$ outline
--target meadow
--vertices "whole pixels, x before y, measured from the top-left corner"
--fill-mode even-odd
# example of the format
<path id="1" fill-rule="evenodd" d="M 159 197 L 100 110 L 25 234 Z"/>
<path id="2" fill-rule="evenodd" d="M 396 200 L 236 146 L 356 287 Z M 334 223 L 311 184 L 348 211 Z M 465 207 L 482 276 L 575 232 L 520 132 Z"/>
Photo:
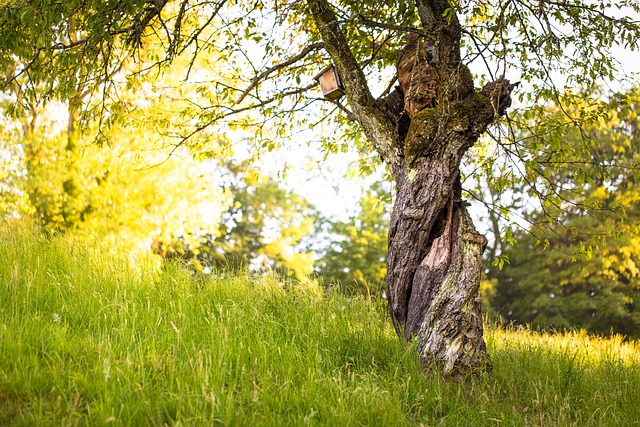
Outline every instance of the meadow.
<path id="1" fill-rule="evenodd" d="M 640 426 L 640 344 L 617 336 L 603 338 L 575 332 L 548 334 L 488 324 L 484 333 L 494 366 L 491 375 L 446 381 L 434 373 L 420 368 L 413 350 L 395 337 L 382 300 L 341 296 L 272 277 L 253 277 L 244 273 L 195 276 L 177 263 L 160 268 L 158 259 L 85 239 L 45 236 L 33 227 L 11 224 L 0 226 L 0 425 L 121 425 L 336 426 L 523 426 Z"/>

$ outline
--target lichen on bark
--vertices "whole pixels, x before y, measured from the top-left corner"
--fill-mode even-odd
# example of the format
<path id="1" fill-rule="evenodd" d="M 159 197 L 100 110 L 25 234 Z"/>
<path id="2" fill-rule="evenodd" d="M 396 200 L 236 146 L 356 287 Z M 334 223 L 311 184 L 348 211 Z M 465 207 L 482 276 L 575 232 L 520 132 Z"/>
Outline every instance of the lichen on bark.
<path id="1" fill-rule="evenodd" d="M 397 190 L 389 236 L 389 267 L 387 279 L 390 312 L 399 335 L 408 341 L 415 341 L 421 360 L 425 365 L 436 366 L 445 376 L 491 370 L 491 362 L 483 338 L 479 288 L 483 251 L 487 240 L 476 232 L 461 196 L 459 169 L 462 157 L 495 118 L 491 100 L 481 93 L 471 89 L 464 98 L 441 98 L 436 107 L 423 109 L 412 117 L 403 145 L 402 155 L 396 157 L 392 167 L 396 181 Z"/>
<path id="2" fill-rule="evenodd" d="M 414 167 L 416 160 L 420 157 L 427 157 L 435 153 L 438 148 L 436 142 L 439 124 L 437 108 L 428 108 L 421 111 L 414 116 L 411 122 L 404 144 L 405 155 L 408 167 Z"/>
<path id="3" fill-rule="evenodd" d="M 426 108 L 416 114 L 412 120 L 404 142 L 405 152 L 408 167 L 413 167 L 418 158 L 444 154 L 448 150 L 458 150 L 470 147 L 484 130 L 493 117 L 493 109 L 489 100 L 478 92 L 473 92 L 468 96 L 461 100 L 442 102 L 435 108 Z M 454 147 L 450 145 L 460 143 L 461 147 Z"/>

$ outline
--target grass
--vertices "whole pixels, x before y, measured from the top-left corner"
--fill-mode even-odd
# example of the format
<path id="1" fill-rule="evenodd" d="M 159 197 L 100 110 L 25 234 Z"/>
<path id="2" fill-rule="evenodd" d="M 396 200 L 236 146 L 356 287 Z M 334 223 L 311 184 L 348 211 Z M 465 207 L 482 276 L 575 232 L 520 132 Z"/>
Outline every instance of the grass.
<path id="1" fill-rule="evenodd" d="M 241 274 L 198 280 L 175 264 L 159 270 L 152 259 L 141 256 L 134 262 L 120 250 L 58 237 L 46 238 L 32 228 L 17 226 L 0 228 L 0 425 L 186 425 L 277 426 L 281 425 L 376 426 L 442 425 L 446 426 L 521 425 L 560 426 L 640 426 L 640 345 L 617 337 L 602 339 L 581 333 L 537 334 L 529 331 L 489 327 L 485 337 L 495 365 L 492 375 L 461 381 L 446 381 L 419 369 L 413 350 L 396 340 L 382 303 L 373 300 L 347 299 L 336 294 L 322 294 L 290 284 L 284 286 L 273 277 L 253 278 Z"/>

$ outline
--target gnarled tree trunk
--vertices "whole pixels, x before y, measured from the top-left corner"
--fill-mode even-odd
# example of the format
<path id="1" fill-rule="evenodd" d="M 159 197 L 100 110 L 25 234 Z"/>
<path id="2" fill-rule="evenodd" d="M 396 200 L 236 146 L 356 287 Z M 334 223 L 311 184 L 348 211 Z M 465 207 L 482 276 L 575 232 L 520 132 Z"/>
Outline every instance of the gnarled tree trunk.
<path id="1" fill-rule="evenodd" d="M 392 167 L 396 183 L 396 196 L 390 225 L 387 284 L 390 313 L 398 334 L 408 341 L 417 340 L 417 347 L 421 358 L 425 363 L 438 365 L 445 375 L 470 370 L 486 370 L 491 366 L 482 335 L 479 286 L 482 263 L 482 253 L 487 240 L 477 233 L 461 199 L 459 168 L 461 156 L 483 130 L 492 111 L 491 106 L 479 94 L 473 93 L 467 101 L 455 104 L 459 115 L 465 115 L 469 119 L 463 127 L 443 126 L 449 130 L 440 135 L 429 135 L 434 116 L 432 111 L 414 116 L 404 147 L 408 147 L 430 141 L 440 148 L 415 160 L 413 166 L 408 166 L 404 152 L 399 150 Z M 448 121 L 450 117 L 438 119 Z"/>
<path id="2" fill-rule="evenodd" d="M 512 86 L 504 79 L 491 83 L 480 91 L 475 90 L 471 74 L 460 58 L 461 27 L 447 0 L 415 0 L 422 26 L 421 35 L 411 34 L 398 59 L 398 88 L 386 98 L 377 100 L 372 97 L 361 69 L 350 50 L 336 16 L 327 0 L 308 0 L 319 32 L 344 84 L 349 103 L 364 132 L 390 167 L 396 183 L 396 195 L 389 234 L 388 270 L 386 281 L 390 313 L 398 335 L 408 341 L 415 341 L 422 361 L 429 366 L 438 366 L 444 375 L 488 370 L 492 366 L 484 343 L 480 309 L 479 286 L 485 238 L 477 233 L 461 199 L 460 164 L 462 157 L 495 118 L 503 114 L 510 101 Z"/>

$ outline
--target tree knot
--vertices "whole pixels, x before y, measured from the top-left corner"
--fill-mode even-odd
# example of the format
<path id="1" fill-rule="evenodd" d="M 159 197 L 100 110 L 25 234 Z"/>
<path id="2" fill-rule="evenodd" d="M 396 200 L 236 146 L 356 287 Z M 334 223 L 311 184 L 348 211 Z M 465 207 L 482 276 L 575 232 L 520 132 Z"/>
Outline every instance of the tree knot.
<path id="1" fill-rule="evenodd" d="M 510 107 L 512 102 L 511 93 L 515 87 L 521 83 L 519 82 L 511 83 L 502 76 L 496 80 L 485 85 L 481 91 L 481 94 L 489 99 L 494 109 L 495 115 L 497 117 L 502 117 L 506 113 L 506 109 Z"/>
<path id="2" fill-rule="evenodd" d="M 401 216 L 406 219 L 412 219 L 419 220 L 423 218 L 424 214 L 424 209 L 416 208 L 406 208 L 401 212 Z"/>
<path id="3" fill-rule="evenodd" d="M 407 42 L 404 48 L 400 51 L 397 63 L 397 74 L 399 85 L 404 96 L 405 109 L 410 118 L 425 108 L 435 108 L 437 104 L 437 82 L 438 78 L 436 69 L 432 65 L 435 54 L 435 46 L 433 41 L 425 37 L 420 37 L 412 32 L 407 38 Z"/>

